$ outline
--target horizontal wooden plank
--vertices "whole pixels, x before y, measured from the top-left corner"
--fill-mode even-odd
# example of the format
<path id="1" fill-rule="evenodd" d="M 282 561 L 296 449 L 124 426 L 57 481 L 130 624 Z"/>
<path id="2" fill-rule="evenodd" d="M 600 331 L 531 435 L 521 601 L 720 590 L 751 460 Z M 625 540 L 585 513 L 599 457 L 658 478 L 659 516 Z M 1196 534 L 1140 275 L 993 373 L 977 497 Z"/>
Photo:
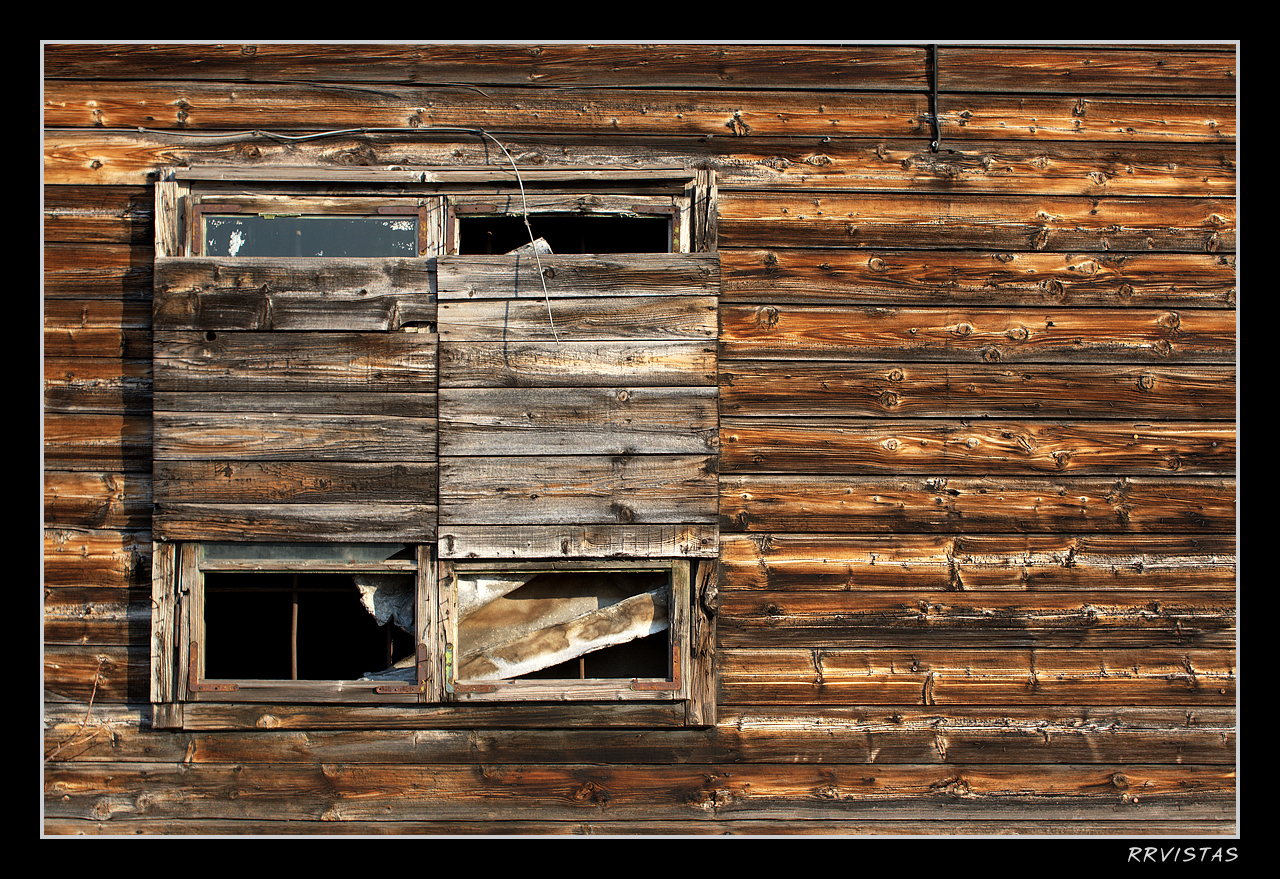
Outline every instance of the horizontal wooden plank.
<path id="1" fill-rule="evenodd" d="M 427 542 L 436 538 L 436 505 L 432 503 L 301 503 L 216 504 L 174 502 L 158 505 L 152 527 L 156 540 L 251 540 L 305 542 Z"/>
<path id="2" fill-rule="evenodd" d="M 1229 706 L 1235 702 L 1235 658 L 1225 651 L 1185 649 L 1121 649 L 1101 651 L 1062 649 L 920 649 L 899 651 L 856 649 L 829 649 L 816 645 L 819 649 L 720 649 L 720 700 L 722 704 L 833 704 L 967 706 L 1010 704 L 1022 706 L 1078 704 L 1148 706 Z"/>
<path id="3" fill-rule="evenodd" d="M 1109 365 L 1021 365 L 1015 369 L 987 365 L 877 364 L 832 362 L 726 361 L 722 365 L 720 376 L 721 413 L 725 416 L 955 417 L 1028 416 L 1047 418 L 1130 418 L 1231 419 L 1236 416 L 1237 376 L 1234 366 L 1173 367 L 1154 364 L 1136 367 Z"/>
<path id="4" fill-rule="evenodd" d="M 442 342 L 502 341 L 561 341 L 635 340 L 654 341 L 709 340 L 715 338 L 717 330 L 716 299 L 712 297 L 646 297 L 594 298 L 593 299 L 442 301 L 438 310 L 438 331 Z"/>
<path id="5" fill-rule="evenodd" d="M 48 521 L 45 526 L 42 555 L 44 583 L 46 587 L 84 587 L 93 586 L 120 589 L 149 585 L 152 549 L 151 535 L 148 531 L 104 528 L 94 529 L 65 526 L 55 521 Z"/>
<path id="6" fill-rule="evenodd" d="M 920 360 L 961 360 L 990 363 L 1017 362 L 1234 362 L 1237 334 L 1234 310 L 1101 309 L 885 308 L 758 304 L 721 307 L 721 358 L 868 360 L 884 358 Z"/>
<path id="7" fill-rule="evenodd" d="M 42 338 L 44 351 L 48 356 L 62 358 L 91 358 L 121 361 L 143 361 L 151 359 L 152 339 L 149 329 L 101 327 L 71 328 L 46 328 Z"/>
<path id="8" fill-rule="evenodd" d="M 528 457 L 442 458 L 440 476 L 440 521 L 443 528 L 469 524 L 514 525 L 582 525 L 598 523 L 643 524 L 715 524 L 717 516 L 718 489 L 714 456 L 635 455 L 607 457 Z"/>
<path id="9" fill-rule="evenodd" d="M 564 340 L 559 342 L 531 341 L 501 341 L 444 342 L 439 349 L 440 387 L 577 387 L 631 385 L 642 386 L 708 386 L 716 383 L 716 346 L 709 342 L 683 341 L 669 342 Z"/>
<path id="10" fill-rule="evenodd" d="M 715 253 L 638 253 L 583 256 L 540 255 L 536 261 L 528 254 L 477 256 L 442 256 L 437 261 L 438 294 L 441 300 L 517 299 L 524 300 L 631 296 L 680 296 L 693 297 L 718 295 L 720 281 L 719 256 Z"/>
<path id="11" fill-rule="evenodd" d="M 86 329 L 143 330 L 149 331 L 152 326 L 152 307 L 150 299 L 104 298 L 84 298 L 80 299 L 52 298 L 46 297 L 42 303 L 42 316 L 46 332 L 61 330 L 73 331 Z"/>
<path id="12" fill-rule="evenodd" d="M 587 83 L 617 86 L 722 87 L 726 81 L 745 86 L 831 88 L 855 75 L 861 89 L 925 88 L 924 46 L 744 45 L 573 45 L 554 42 L 541 45 L 434 44 L 429 46 L 376 44 L 147 45 L 129 44 L 72 44 L 44 46 L 44 73 L 47 78 L 226 80 L 298 80 L 401 83 L 438 81 L 558 87 Z M 1177 54 L 1167 59 L 1171 70 L 1185 71 L 1196 82 L 1216 66 Z"/>
<path id="13" fill-rule="evenodd" d="M 303 764 L 429 762 L 436 764 L 472 764 L 480 754 L 486 763 L 601 764 L 690 765 L 723 762 L 801 764 L 1014 764 L 1121 763 L 1224 765 L 1236 761 L 1236 721 L 1234 708 L 1179 709 L 1069 706 L 959 710 L 945 715 L 925 709 L 829 708 L 819 713 L 800 708 L 731 711 L 718 726 L 704 730 L 668 729 L 638 737 L 633 730 L 587 729 L 421 729 L 422 715 L 439 715 L 436 706 L 378 711 L 365 706 L 357 709 L 371 735 L 353 735 L 350 731 L 303 727 L 318 710 L 300 707 L 300 719 L 283 710 L 273 715 L 277 725 L 256 727 L 252 735 L 228 735 L 202 730 L 169 732 L 146 727 L 139 708 L 113 705 L 93 711 L 87 725 L 83 705 L 45 705 L 44 753 L 61 763 L 128 762 L 138 764 Z M 416 729 L 413 736 L 380 734 L 379 729 Z M 489 718 L 494 711 L 473 703 L 465 708 Z M 400 727 L 386 725 L 393 711 L 404 718 Z M 254 706 L 260 714 L 271 714 L 271 706 Z M 346 713 L 343 706 L 334 706 L 330 716 Z M 529 705 L 510 707 L 527 712 Z"/>
<path id="14" fill-rule="evenodd" d="M 408 461 L 365 463 L 338 461 L 236 461 L 157 460 L 154 464 L 154 490 L 157 503 L 218 504 L 274 503 L 285 504 L 416 504 L 435 503 L 438 479 L 437 464 Z"/>
<path id="15" fill-rule="evenodd" d="M 1026 194 L 1149 196 L 1235 196 L 1235 143 L 1095 143 L 1070 141 L 949 140 L 944 151 L 931 152 L 928 137 L 796 141 L 780 137 L 686 138 L 620 135 L 603 138 L 506 132 L 501 136 L 525 181 L 568 175 L 605 184 L 643 174 L 651 165 L 714 170 L 720 190 L 778 188 Z M 417 140 L 377 131 L 282 143 L 260 132 L 245 132 L 236 142 L 216 133 L 172 135 L 153 131 L 45 130 L 43 139 L 46 203 L 64 211 L 59 190 L 87 184 L 92 188 L 144 184 L 155 166 L 217 164 L 231 173 L 238 170 L 236 149 L 251 146 L 258 158 L 244 173 L 259 169 L 271 176 L 331 174 L 339 180 L 362 168 L 344 162 L 369 163 L 366 172 L 388 166 L 416 166 L 428 180 L 478 181 L 477 168 L 486 168 L 488 177 L 515 180 L 509 164 L 479 137 L 448 142 L 436 134 Z"/>
<path id="16" fill-rule="evenodd" d="M 1159 603 L 1165 595 L 1192 601 L 1202 592 L 1233 590 L 1238 572 L 1235 534 L 1166 535 L 1030 534 L 803 534 L 771 533 L 746 535 L 725 533 L 721 535 L 722 597 L 739 592 L 773 591 L 791 593 L 888 591 L 904 599 L 927 591 L 963 591 L 978 599 L 992 591 L 1009 592 L 1033 603 L 1040 592 L 1076 593 L 1121 590 Z"/>
<path id="17" fill-rule="evenodd" d="M 83 246 L 93 244 L 115 244 L 148 246 L 154 237 L 154 210 L 150 195 L 133 196 L 123 206 L 111 197 L 107 189 L 102 200 L 85 206 L 76 206 L 46 203 L 43 215 L 43 241 L 48 242 L 70 242 Z"/>
<path id="18" fill-rule="evenodd" d="M 1143 475 L 1151 474 L 1234 475 L 1236 466 L 1236 429 L 1232 422 L 1153 422 L 1101 421 L 1049 422 L 982 420 L 973 422 L 948 422 L 921 419 L 875 420 L 804 418 L 725 418 L 721 427 L 722 472 L 842 473 L 846 474 L 905 473 L 974 475 L 993 473 L 1022 474 L 1049 473 Z"/>
<path id="19" fill-rule="evenodd" d="M 55 469 L 85 469 L 115 471 L 120 470 L 135 471 L 148 469 L 152 447 L 152 419 L 144 414 L 59 413 L 46 411 L 43 415 L 43 451 L 45 466 Z"/>
<path id="20" fill-rule="evenodd" d="M 154 249 L 153 243 L 109 244 L 87 246 L 82 243 L 49 242 L 44 245 L 43 294 L 46 300 L 64 298 L 80 300 L 88 299 L 127 300 L 149 303 L 152 288 Z"/>
<path id="21" fill-rule="evenodd" d="M 519 558 L 661 558 L 684 557 L 715 558 L 718 552 L 717 528 L 713 525 L 695 524 L 655 524 L 623 524 L 521 526 L 450 526 L 440 529 L 438 548 L 439 558 L 446 559 L 489 558 L 496 559 Z"/>
<path id="22" fill-rule="evenodd" d="M 1094 478 L 1075 476 L 898 476 L 760 475 L 732 475 L 721 479 L 721 527 L 727 530 L 758 532 L 980 533 L 985 532 L 1044 533 L 1056 532 L 1158 534 L 1164 533 L 1235 532 L 1237 495 L 1235 478 L 1151 477 Z"/>
<path id="23" fill-rule="evenodd" d="M 436 335 L 429 333 L 214 333 L 181 331 L 154 333 L 156 391 L 259 391 L 282 392 L 355 391 L 434 391 L 436 383 Z"/>
<path id="24" fill-rule="evenodd" d="M 421 392 L 376 392 L 346 393 L 333 391 L 299 393 L 262 391 L 197 392 L 162 391 L 154 395 L 154 411 L 175 413 L 208 411 L 245 413 L 264 412 L 301 414 L 382 416 L 386 418 L 435 418 L 437 410 L 437 394 Z"/>
<path id="25" fill-rule="evenodd" d="M 1112 806 L 1040 808 L 1034 817 L 1007 815 L 970 819 L 933 806 L 913 816 L 904 810 L 902 817 L 888 818 L 860 814 L 833 818 L 727 818 L 693 823 L 677 820 L 591 821 L 519 820 L 412 821 L 391 823 L 384 820 L 347 822 L 335 827 L 333 822 L 148 819 L 119 818 L 113 822 L 71 818 L 45 818 L 41 830 L 46 836 L 134 835 L 158 833 L 213 836 L 222 835 L 278 836 L 289 835 L 371 836 L 401 834 L 456 836 L 602 836 L 606 837 L 672 835 L 798 836 L 823 834 L 853 836 L 996 836 L 1002 834 L 1047 835 L 1122 835 L 1122 827 Z M 1126 835 L 1148 838 L 1159 836 L 1233 836 L 1238 832 L 1233 801 L 1223 795 L 1213 804 L 1183 805 L 1159 815 L 1145 814 L 1138 826 L 1123 831 Z M 1226 860 L 1239 858 L 1239 847 L 1233 843 L 1207 847 L 1202 857 Z M 1143 847 L 1155 857 L 1156 846 Z"/>
<path id="26" fill-rule="evenodd" d="M 61 356 L 46 347 L 43 365 L 43 404 L 46 411 L 63 412 L 95 412 L 103 414 L 141 414 L 151 411 L 152 405 L 150 359 L 127 359 L 116 357 L 89 357 Z"/>
<path id="27" fill-rule="evenodd" d="M 46 470 L 43 475 L 43 522 L 64 527 L 100 528 L 113 530 L 147 528 L 150 522 L 152 497 L 152 480 L 148 473 L 136 473 Z"/>
<path id="28" fill-rule="evenodd" d="M 723 192 L 718 204 L 719 247 L 758 247 L 763 240 L 775 247 L 936 248 L 942 239 L 954 248 L 1109 253 L 1125 251 L 1210 253 L 1231 252 L 1235 249 L 1236 211 L 1232 199 L 1079 198 L 1013 195 L 961 197 L 942 194 L 829 193 L 818 196 L 796 193 L 757 193 Z"/>
<path id="29" fill-rule="evenodd" d="M 902 137 L 928 133 L 929 96 L 923 89 L 899 92 L 789 91 L 773 88 L 660 89 L 568 87 L 532 96 L 527 88 L 489 87 L 480 92 L 467 87 L 382 85 L 375 89 L 333 89 L 312 81 L 289 83 L 239 83 L 233 91 L 218 83 L 187 82 L 45 80 L 44 123 L 53 128 L 89 127 L 188 130 L 242 129 L 250 117 L 263 129 L 309 129 L 322 117 L 331 128 L 476 128 L 554 133 L 669 134 L 716 136 Z M 1227 141 L 1236 137 L 1234 96 L 1143 97 L 1095 96 L 1072 89 L 1072 95 L 1020 96 L 996 94 L 956 94 L 940 106 L 944 142 L 968 137 L 1108 141 Z"/>
<path id="30" fill-rule="evenodd" d="M 1105 45 L 1081 46 L 953 46 L 944 44 L 939 47 L 939 88 L 1009 92 L 1121 93 L 1130 94 L 1235 94 L 1236 86 L 1237 46 L 1226 44 L 1197 46 Z M 1178 82 L 1167 81 L 1172 75 Z"/>
<path id="31" fill-rule="evenodd" d="M 436 420 L 429 418 L 393 418 L 359 415 L 296 415 L 291 413 L 194 411 L 190 412 L 156 412 L 153 456 L 157 460 L 191 459 L 233 462 L 256 461 L 301 461 L 428 462 L 436 460 Z"/>
<path id="32" fill-rule="evenodd" d="M 1075 253 L 926 251 L 881 250 L 869 253 L 844 249 L 802 249 L 773 248 L 762 250 L 720 250 L 724 281 L 721 302 L 746 303 L 854 305 L 987 306 L 1119 307 L 1124 308 L 1235 307 L 1237 285 L 1236 260 L 1233 255 L 1157 253 L 1096 255 Z"/>
<path id="33" fill-rule="evenodd" d="M 506 388 L 488 389 L 444 388 L 440 389 L 440 457 L 514 455 L 616 455 L 705 454 L 718 448 L 716 394 L 715 388 L 614 388 L 562 388 L 551 395 L 539 389 Z"/>
<path id="34" fill-rule="evenodd" d="M 876 649 L 890 643 L 899 648 L 937 649 L 947 647 L 1022 648 L 1071 648 L 1094 651 L 1105 657 L 1105 650 L 1180 647 L 1233 652 L 1237 637 L 1234 591 L 1163 592 L 1155 599 L 1149 591 L 1133 592 L 1112 588 L 1085 592 L 1039 591 L 1033 594 L 1001 590 L 897 593 L 875 592 L 722 592 L 717 613 L 718 644 L 723 648 L 807 647 Z"/>
<path id="35" fill-rule="evenodd" d="M 306 330 L 387 331 L 411 324 L 434 324 L 436 311 L 429 260 L 359 260 L 324 258 L 160 258 L 155 259 L 155 326 L 167 330 Z"/>
<path id="36" fill-rule="evenodd" d="M 260 80 L 319 80 L 337 82 L 466 82 L 553 87 L 587 84 L 615 86 L 720 87 L 727 81 L 741 87 L 828 89 L 850 87 L 867 90 L 929 87 L 927 46 L 809 44 L 792 45 L 569 45 L 432 45 L 427 52 L 418 46 L 340 44 L 334 45 L 196 45 L 78 44 L 44 46 L 45 78 Z M 1131 94 L 1235 94 L 1236 47 L 1231 43 L 1167 46 L 1106 44 L 1089 46 L 991 45 L 968 46 L 943 43 L 939 48 L 940 87 L 947 91 L 969 88 L 1015 92 L 1115 92 Z"/>
<path id="37" fill-rule="evenodd" d="M 122 647 L 143 641 L 142 634 L 150 631 L 152 606 L 149 589 L 115 589 L 104 587 L 61 587 L 45 589 L 43 605 L 43 644 Z"/>
<path id="38" fill-rule="evenodd" d="M 146 703 L 149 697 L 148 688 L 150 672 L 149 655 L 145 647 L 92 644 L 84 645 L 46 644 L 43 650 L 42 682 L 45 703 L 70 701 L 87 704 L 92 700 L 94 705 L 131 702 Z"/>
<path id="39" fill-rule="evenodd" d="M 976 765 L 756 764 L 729 763 L 682 766 L 563 764 L 551 767 L 515 761 L 481 773 L 475 767 L 399 762 L 384 764 L 347 763 L 130 766 L 126 763 L 55 764 L 44 768 L 44 813 L 47 819 L 90 818 L 124 828 L 141 813 L 191 822 L 200 819 L 324 821 L 334 826 L 353 821 L 386 821 L 389 813 L 399 821 L 493 820 L 495 802 L 521 804 L 522 820 L 684 820 L 691 829 L 705 823 L 753 817 L 800 820 L 867 813 L 882 818 L 926 815 L 955 821 L 957 815 L 1044 818 L 1047 811 L 1064 819 L 1093 808 L 1121 809 L 1135 825 L 1150 813 L 1164 817 L 1182 807 L 1200 815 L 1206 804 L 1234 802 L 1236 783 L 1231 767 L 1141 765 L 1037 765 L 1002 767 Z M 325 790 L 324 797 L 299 796 L 298 791 Z M 139 802 L 140 788 L 149 794 Z"/>

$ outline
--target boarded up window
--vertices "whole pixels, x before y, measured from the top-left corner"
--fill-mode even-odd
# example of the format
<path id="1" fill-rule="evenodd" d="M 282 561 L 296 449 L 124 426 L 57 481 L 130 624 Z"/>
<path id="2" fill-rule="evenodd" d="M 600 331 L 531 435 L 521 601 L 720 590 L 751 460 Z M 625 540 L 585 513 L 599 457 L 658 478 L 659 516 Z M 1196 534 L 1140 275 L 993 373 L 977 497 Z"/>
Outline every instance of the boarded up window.
<path id="1" fill-rule="evenodd" d="M 155 555 L 152 688 L 157 706 L 212 701 L 439 701 L 498 699 L 662 700 L 693 705 L 685 722 L 710 723 L 710 687 L 690 696 L 691 638 L 711 639 L 690 620 L 696 582 L 711 583 L 717 552 L 717 254 L 696 251 L 692 184 L 671 178 L 609 195 L 486 187 L 482 195 L 436 183 L 426 192 L 402 181 L 377 194 L 378 172 L 353 170 L 349 189 L 287 171 L 278 184 L 253 184 L 233 171 L 188 171 L 157 186 L 157 253 L 154 276 L 154 514 Z M 479 583 L 492 573 L 511 588 L 478 604 Z M 387 545 L 401 546 L 402 557 L 363 558 Z M 351 556 L 336 567 L 325 553 L 336 549 Z M 285 548 L 279 557 L 254 555 L 267 545 Z M 271 644 L 251 657 L 240 644 Z M 546 239 L 528 247 L 531 225 Z M 160 726 L 181 716 L 159 711 Z"/>

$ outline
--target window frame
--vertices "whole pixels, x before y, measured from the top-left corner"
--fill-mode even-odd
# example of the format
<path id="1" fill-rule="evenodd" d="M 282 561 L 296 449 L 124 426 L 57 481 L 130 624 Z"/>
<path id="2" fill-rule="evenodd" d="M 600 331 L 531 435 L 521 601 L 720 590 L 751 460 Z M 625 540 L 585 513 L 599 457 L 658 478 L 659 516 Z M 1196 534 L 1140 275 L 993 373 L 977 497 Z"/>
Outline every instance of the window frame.
<path id="1" fill-rule="evenodd" d="M 711 608 L 718 574 L 718 557 L 618 559 L 585 555 L 572 560 L 440 559 L 435 545 L 410 536 L 405 542 L 416 547 L 416 678 L 412 683 L 380 681 L 211 681 L 202 677 L 200 620 L 204 572 L 213 569 L 200 559 L 202 543 L 224 539 L 187 534 L 154 541 L 151 689 L 155 725 L 160 728 L 212 722 L 202 713 L 210 709 L 229 726 L 263 725 L 266 713 L 254 721 L 228 721 L 216 708 L 242 706 L 253 716 L 258 705 L 318 704 L 339 718 L 360 706 L 385 707 L 403 722 L 432 724 L 439 714 L 421 715 L 421 710 L 486 705 L 509 708 L 508 720 L 545 717 L 537 702 L 569 702 L 613 711 L 590 719 L 591 724 L 632 723 L 627 717 L 647 717 L 641 726 L 696 726 L 714 723 L 714 619 L 698 621 L 698 605 Z M 215 213 L 255 212 L 371 215 L 371 209 L 417 217 L 419 254 L 381 257 L 325 257 L 357 263 L 369 259 L 423 259 L 431 261 L 432 296 L 435 292 L 434 258 L 456 253 L 460 237 L 459 216 L 553 213 L 658 215 L 668 219 L 668 253 L 715 251 L 714 173 L 675 169 L 646 169 L 587 175 L 565 170 L 526 174 L 523 196 L 511 174 L 488 166 L 481 168 L 406 172 L 359 168 L 343 173 L 307 169 L 195 168 L 162 170 L 156 189 L 156 257 L 203 257 L 202 217 Z M 660 567 L 672 571 L 671 627 L 668 635 L 674 657 L 668 678 L 589 687 L 568 697 L 563 679 L 550 685 L 503 681 L 496 687 L 452 680 L 451 657 L 456 638 L 455 593 L 441 583 L 457 571 L 485 567 L 504 570 L 531 565 L 567 566 L 582 570 Z M 666 707 L 666 713 L 633 715 L 625 706 L 636 702 Z M 217 259 L 285 260 L 290 257 L 223 257 Z M 655 183 L 665 194 L 651 194 Z M 679 195 L 671 184 L 681 182 Z"/>
<path id="2" fill-rule="evenodd" d="M 508 560 L 458 561 L 442 560 L 439 564 L 440 613 L 446 645 L 444 687 L 451 700 L 463 702 L 478 701 L 651 700 L 686 701 L 689 697 L 690 662 L 691 564 L 687 559 L 656 558 L 643 560 Z M 650 571 L 664 570 L 669 572 L 667 647 L 671 654 L 666 677 L 653 677 L 525 680 L 521 679 L 471 680 L 459 678 L 454 660 L 462 646 L 459 635 L 458 586 L 461 574 L 490 572 L 496 574 L 540 572 L 580 571 L 601 573 Z"/>
<path id="3" fill-rule="evenodd" d="M 213 561 L 206 558 L 206 543 L 186 542 L 179 545 L 177 580 L 180 608 L 180 647 L 184 647 L 182 693 L 185 701 L 288 702 L 328 702 L 332 701 L 394 703 L 429 701 L 434 697 L 436 679 L 425 646 L 430 641 L 429 623 L 435 618 L 430 601 L 436 594 L 434 560 L 428 546 L 417 545 L 413 561 L 361 562 L 333 562 L 298 559 L 273 560 L 245 558 Z M 216 572 L 295 573 L 413 573 L 415 577 L 415 682 L 376 680 L 302 680 L 247 678 L 206 678 L 204 674 L 205 616 L 205 574 Z M 300 557 L 317 544 L 277 544 L 297 547 Z"/>

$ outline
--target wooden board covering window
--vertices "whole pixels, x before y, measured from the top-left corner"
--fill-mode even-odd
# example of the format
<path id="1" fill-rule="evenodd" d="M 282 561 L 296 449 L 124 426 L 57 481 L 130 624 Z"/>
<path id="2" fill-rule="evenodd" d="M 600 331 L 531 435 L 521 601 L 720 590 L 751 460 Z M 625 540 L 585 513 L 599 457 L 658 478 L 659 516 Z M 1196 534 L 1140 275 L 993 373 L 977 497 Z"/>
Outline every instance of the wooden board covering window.
<path id="1" fill-rule="evenodd" d="M 435 536 L 437 336 L 405 326 L 435 319 L 425 260 L 393 259 L 342 260 L 319 258 L 244 259 L 159 257 L 155 265 L 154 394 L 154 534 L 159 540 L 431 541 Z"/>
<path id="2" fill-rule="evenodd" d="M 716 314 L 720 274 L 716 253 L 594 256 L 447 256 L 438 261 L 440 359 L 440 555 L 441 559 L 537 557 L 715 557 L 717 550 L 718 393 L 716 386 Z"/>

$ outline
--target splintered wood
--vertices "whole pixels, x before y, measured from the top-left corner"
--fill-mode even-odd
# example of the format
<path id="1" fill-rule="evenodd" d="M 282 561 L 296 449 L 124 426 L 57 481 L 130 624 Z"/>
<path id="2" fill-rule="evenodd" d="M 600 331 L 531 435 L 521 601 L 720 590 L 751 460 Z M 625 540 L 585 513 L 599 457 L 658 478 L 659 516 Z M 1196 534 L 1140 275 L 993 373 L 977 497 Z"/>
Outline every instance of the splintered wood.
<path id="1" fill-rule="evenodd" d="M 491 680 L 508 679 L 547 669 L 604 648 L 629 642 L 668 629 L 669 574 L 662 572 L 531 572 L 507 575 L 476 574 L 458 577 L 458 677 L 463 680 Z"/>

